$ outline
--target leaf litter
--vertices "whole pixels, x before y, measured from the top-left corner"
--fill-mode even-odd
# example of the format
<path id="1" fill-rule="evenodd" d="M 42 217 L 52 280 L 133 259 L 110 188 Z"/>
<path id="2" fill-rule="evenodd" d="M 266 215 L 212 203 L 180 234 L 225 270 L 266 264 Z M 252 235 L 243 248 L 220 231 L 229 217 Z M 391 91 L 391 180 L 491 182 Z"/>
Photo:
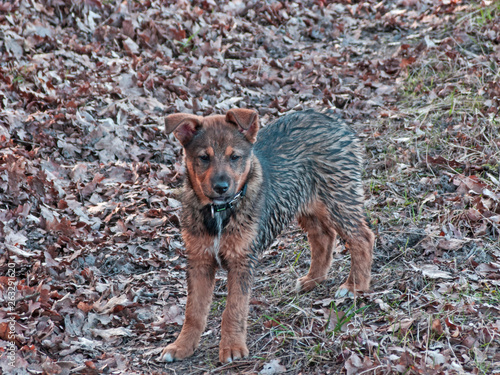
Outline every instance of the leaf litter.
<path id="1" fill-rule="evenodd" d="M 499 107 L 500 13 L 497 2 L 425 1 L 349 2 L 193 1 L 138 1 L 134 2 L 49 0 L 0 2 L 0 299 L 0 342 L 5 349 L 9 340 L 15 343 L 15 368 L 11 367 L 5 351 L 0 356 L 2 373 L 264 373 L 380 373 L 485 374 L 500 373 L 500 254 L 498 238 L 500 221 Z M 329 281 L 309 294 L 294 295 L 294 280 L 307 271 L 309 254 L 305 235 L 293 224 L 262 257 L 263 267 L 258 269 L 250 308 L 248 341 L 252 357 L 224 366 L 217 365 L 217 345 L 226 290 L 226 274 L 219 272 L 209 325 L 193 358 L 166 366 L 154 361 L 164 345 L 174 340 L 181 327 L 186 299 L 185 256 L 179 229 L 179 192 L 183 171 L 180 146 L 162 134 L 164 115 L 182 111 L 204 115 L 223 112 L 238 105 L 257 109 L 264 124 L 291 110 L 329 108 L 352 124 L 366 146 L 366 189 L 368 218 L 377 234 L 372 291 L 356 299 L 332 299 L 335 290 L 348 275 L 348 252 L 339 242 Z M 10 339 L 9 282 L 8 263 L 15 263 L 15 337 Z"/>

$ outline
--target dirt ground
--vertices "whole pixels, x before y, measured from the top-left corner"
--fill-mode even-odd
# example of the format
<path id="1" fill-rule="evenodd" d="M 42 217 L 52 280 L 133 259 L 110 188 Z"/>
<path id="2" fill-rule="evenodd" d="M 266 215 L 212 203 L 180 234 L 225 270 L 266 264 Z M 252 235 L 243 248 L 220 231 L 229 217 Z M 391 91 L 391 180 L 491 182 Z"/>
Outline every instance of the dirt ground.
<path id="1" fill-rule="evenodd" d="M 14 0 L 0 3 L 0 370 L 5 374 L 201 374 L 205 373 L 280 374 L 500 374 L 500 113 L 500 3 L 496 1 L 425 0 L 367 1 L 204 1 Z M 295 223 L 263 254 L 255 277 L 249 316 L 249 357 L 224 366 L 217 361 L 220 324 L 226 296 L 226 272 L 217 272 L 216 291 L 207 329 L 193 358 L 170 364 L 155 362 L 163 347 L 179 335 L 186 298 L 184 246 L 179 231 L 179 190 L 183 176 L 181 148 L 173 138 L 163 135 L 165 115 L 179 111 L 206 115 L 223 112 L 236 106 L 257 109 L 263 125 L 290 111 L 309 108 L 333 110 L 355 129 L 367 150 L 364 176 L 367 214 L 376 236 L 372 291 L 356 299 L 332 297 L 349 272 L 349 254 L 339 241 L 329 280 L 310 293 L 295 294 L 295 280 L 307 272 L 309 260 L 308 240 Z"/>

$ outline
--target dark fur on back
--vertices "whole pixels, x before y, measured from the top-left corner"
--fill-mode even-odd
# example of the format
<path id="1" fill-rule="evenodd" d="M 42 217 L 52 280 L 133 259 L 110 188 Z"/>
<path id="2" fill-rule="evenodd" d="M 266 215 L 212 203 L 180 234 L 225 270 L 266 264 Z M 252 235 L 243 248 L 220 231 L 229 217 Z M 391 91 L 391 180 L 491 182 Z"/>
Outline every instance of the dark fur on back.
<path id="1" fill-rule="evenodd" d="M 286 115 L 261 130 L 254 146 L 254 152 L 262 167 L 263 175 L 262 191 L 266 191 L 261 214 L 262 219 L 259 226 L 258 236 L 251 247 L 257 251 L 267 248 L 273 240 L 289 223 L 299 213 L 307 213 L 308 205 L 316 199 L 323 201 L 328 207 L 337 225 L 335 230 L 341 233 L 355 233 L 358 224 L 363 218 L 363 189 L 361 179 L 362 156 L 357 138 L 351 129 L 342 120 L 311 110 Z"/>

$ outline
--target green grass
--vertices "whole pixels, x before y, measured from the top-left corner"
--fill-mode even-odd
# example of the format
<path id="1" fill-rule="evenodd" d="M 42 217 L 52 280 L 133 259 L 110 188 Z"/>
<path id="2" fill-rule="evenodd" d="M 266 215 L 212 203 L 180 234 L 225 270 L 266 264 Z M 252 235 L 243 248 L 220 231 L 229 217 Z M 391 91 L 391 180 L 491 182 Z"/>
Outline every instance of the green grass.
<path id="1" fill-rule="evenodd" d="M 333 301 L 330 306 L 331 312 L 330 318 L 334 314 L 336 321 L 334 326 L 330 333 L 333 335 L 338 334 L 342 332 L 343 328 L 355 318 L 359 316 L 362 317 L 364 311 L 371 306 L 367 305 L 361 307 L 357 307 L 356 304 L 353 304 L 345 310 L 341 310 Z M 328 328 L 331 322 L 329 317 L 326 324 Z"/>

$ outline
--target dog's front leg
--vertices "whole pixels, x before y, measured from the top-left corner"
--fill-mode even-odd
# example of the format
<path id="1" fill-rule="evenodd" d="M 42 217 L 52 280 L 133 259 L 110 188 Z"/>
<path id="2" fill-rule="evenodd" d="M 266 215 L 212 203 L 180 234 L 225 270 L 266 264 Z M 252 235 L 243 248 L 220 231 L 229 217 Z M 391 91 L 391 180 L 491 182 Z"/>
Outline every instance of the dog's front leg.
<path id="1" fill-rule="evenodd" d="M 222 317 L 221 340 L 219 351 L 219 358 L 220 362 L 225 363 L 248 356 L 249 352 L 246 345 L 247 325 L 247 320 L 251 290 L 253 279 L 251 265 L 248 259 L 241 261 L 243 260 L 228 261 L 228 294 L 226 307 Z"/>
<path id="2" fill-rule="evenodd" d="M 175 360 L 181 360 L 192 355 L 194 351 L 198 346 L 201 335 L 205 329 L 213 293 L 216 267 L 215 260 L 212 255 L 204 253 L 192 258 L 188 258 L 187 280 L 188 292 L 186 308 L 185 319 L 181 332 L 175 342 L 165 347 L 159 359 L 163 361 L 171 362 Z"/>

